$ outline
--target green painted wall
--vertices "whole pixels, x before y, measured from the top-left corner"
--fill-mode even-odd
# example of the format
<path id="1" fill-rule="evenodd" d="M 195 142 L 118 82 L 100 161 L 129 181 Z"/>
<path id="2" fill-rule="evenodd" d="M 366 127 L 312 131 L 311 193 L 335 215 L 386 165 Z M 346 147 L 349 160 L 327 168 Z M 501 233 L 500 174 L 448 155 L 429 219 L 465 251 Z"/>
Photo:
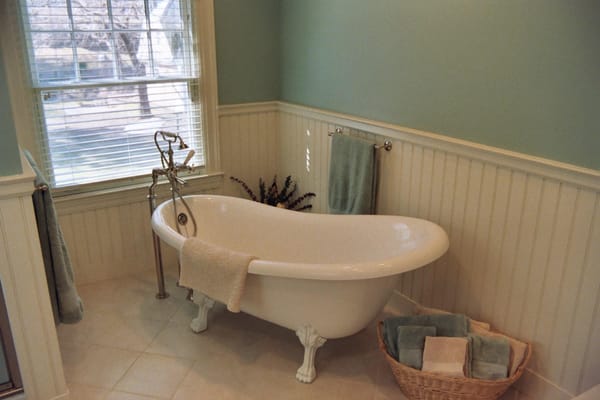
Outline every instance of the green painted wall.
<path id="1" fill-rule="evenodd" d="M 600 170 L 600 0 L 372 0 L 282 0 L 281 10 L 282 80 L 281 96 L 282 100 L 384 121 L 592 168 Z"/>
<path id="2" fill-rule="evenodd" d="M 280 93 L 280 61 L 281 55 L 280 38 L 280 0 L 215 0 L 215 15 L 219 104 L 228 104 L 275 100 L 279 99 Z"/>
<path id="3" fill-rule="evenodd" d="M 4 61 L 1 48 L 0 50 L 0 176 L 5 176 L 18 174 L 22 172 L 15 128 L 13 120 L 4 67 Z"/>

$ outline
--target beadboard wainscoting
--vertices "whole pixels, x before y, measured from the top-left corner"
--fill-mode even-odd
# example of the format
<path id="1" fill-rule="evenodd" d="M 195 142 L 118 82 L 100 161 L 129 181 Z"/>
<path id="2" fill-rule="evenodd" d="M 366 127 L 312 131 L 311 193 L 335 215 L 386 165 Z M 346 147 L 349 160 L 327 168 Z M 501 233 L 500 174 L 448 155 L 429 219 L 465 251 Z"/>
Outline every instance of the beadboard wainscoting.
<path id="1" fill-rule="evenodd" d="M 267 102 L 263 103 L 255 103 L 239 106 L 219 106 L 219 130 L 221 157 L 221 165 L 225 175 L 223 194 L 249 198 L 239 184 L 231 181 L 228 177 L 233 176 L 246 182 L 255 193 L 258 188 L 258 181 L 261 176 L 270 182 L 277 170 L 279 146 L 279 126 L 278 105 L 274 102 Z"/>
<path id="2" fill-rule="evenodd" d="M 149 207 L 147 198 L 147 184 L 134 187 L 59 197 L 55 200 L 61 226 L 72 261 L 75 278 L 78 285 L 134 274 L 154 267 L 154 258 Z M 208 176 L 186 179 L 185 193 L 220 193 L 222 185 L 222 174 Z M 157 204 L 169 198 L 169 190 L 164 182 L 157 186 Z M 163 258 L 165 263 L 175 263 L 177 258 L 167 245 L 163 245 Z"/>
<path id="3" fill-rule="evenodd" d="M 10 325 L 25 393 L 10 397 L 16 400 L 26 399 L 37 400 L 68 400 L 68 390 L 65 381 L 49 295 L 31 195 L 34 189 L 34 172 L 22 156 L 21 161 L 23 174 L 0 177 L 0 279 L 4 293 Z"/>
<path id="4" fill-rule="evenodd" d="M 340 126 L 347 133 L 363 136 L 381 144 L 386 138 L 394 141 L 391 152 L 381 151 L 378 205 L 378 214 L 398 214 L 428 219 L 441 225 L 450 236 L 450 249 L 444 257 L 431 265 L 403 275 L 398 291 L 419 303 L 466 314 L 492 323 L 495 328 L 533 343 L 534 355 L 525 378 L 520 381 L 519 389 L 533 399 L 567 399 L 600 382 L 600 310 L 600 211 L 599 207 L 600 172 L 558 163 L 433 134 L 310 108 L 280 103 L 280 142 L 278 171 L 283 175 L 293 174 L 301 182 L 302 190 L 316 192 L 315 212 L 326 212 L 330 137 L 326 134 Z"/>

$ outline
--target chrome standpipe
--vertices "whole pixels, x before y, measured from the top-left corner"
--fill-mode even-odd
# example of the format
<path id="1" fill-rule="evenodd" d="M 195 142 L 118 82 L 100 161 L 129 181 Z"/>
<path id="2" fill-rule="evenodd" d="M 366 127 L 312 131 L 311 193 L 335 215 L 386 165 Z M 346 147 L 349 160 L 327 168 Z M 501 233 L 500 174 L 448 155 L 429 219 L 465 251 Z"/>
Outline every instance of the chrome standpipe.
<path id="1" fill-rule="evenodd" d="M 163 131 L 156 131 L 154 135 L 154 143 L 161 156 L 161 160 L 162 168 L 154 168 L 152 171 L 152 182 L 149 187 L 147 196 L 149 203 L 151 217 L 156 208 L 156 195 L 155 191 L 158 180 L 160 176 L 165 176 L 170 184 L 171 195 L 175 217 L 174 221 L 178 232 L 181 233 L 179 228 L 176 198 L 176 194 L 186 209 L 193 224 L 193 236 L 195 236 L 197 231 L 197 224 L 189 206 L 182 196 L 179 188 L 185 184 L 184 180 L 177 176 L 178 172 L 181 170 L 193 171 L 193 167 L 187 165 L 195 153 L 194 150 L 190 150 L 184 162 L 180 164 L 175 162 L 173 157 L 174 153 L 172 145 L 179 141 L 179 150 L 187 149 L 188 147 L 180 136 L 174 133 Z M 160 239 L 156 233 L 152 230 L 156 274 L 158 291 L 155 298 L 162 299 L 169 297 L 169 293 L 166 292 Z M 159 134 L 163 141 L 168 142 L 168 149 L 164 150 L 160 147 L 158 140 Z"/>
<path id="2" fill-rule="evenodd" d="M 155 267 L 157 282 L 157 290 L 156 299 L 164 299 L 169 297 L 169 293 L 166 292 L 161 248 L 160 239 L 152 228 L 153 250 L 154 248 Z M 152 172 L 152 183 L 149 188 L 147 198 L 149 202 L 150 216 L 151 218 L 156 206 L 156 196 L 155 189 L 159 175 L 159 171 L 155 168 Z"/>

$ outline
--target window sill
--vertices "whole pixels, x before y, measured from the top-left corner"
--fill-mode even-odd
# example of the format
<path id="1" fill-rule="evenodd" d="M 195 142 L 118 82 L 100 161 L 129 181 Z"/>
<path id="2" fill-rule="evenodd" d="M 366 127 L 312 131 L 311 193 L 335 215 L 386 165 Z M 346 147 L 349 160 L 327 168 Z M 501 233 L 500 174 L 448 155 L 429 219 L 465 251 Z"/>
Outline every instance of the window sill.
<path id="1" fill-rule="evenodd" d="M 147 202 L 148 188 L 151 182 L 150 181 L 143 183 L 137 183 L 119 187 L 88 191 L 83 193 L 68 193 L 59 189 L 53 190 L 55 203 L 58 213 L 62 215 L 77 213 L 103 208 L 113 207 L 140 202 Z M 191 175 L 184 177 L 186 184 L 183 190 L 183 195 L 220 191 L 223 185 L 223 179 L 224 173 L 219 172 L 200 175 Z M 157 203 L 167 200 L 170 196 L 167 180 L 161 179 L 156 187 Z"/>

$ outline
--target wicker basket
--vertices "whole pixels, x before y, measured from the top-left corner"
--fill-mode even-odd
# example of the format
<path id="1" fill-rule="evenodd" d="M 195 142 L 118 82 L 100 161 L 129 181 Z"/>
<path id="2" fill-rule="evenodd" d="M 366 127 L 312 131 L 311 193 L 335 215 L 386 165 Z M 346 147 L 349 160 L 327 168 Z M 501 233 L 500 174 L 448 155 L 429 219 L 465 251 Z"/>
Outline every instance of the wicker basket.
<path id="1" fill-rule="evenodd" d="M 377 333 L 379 348 L 384 355 L 401 390 L 405 396 L 412 400 L 496 400 L 516 381 L 520 378 L 531 356 L 531 345 L 528 343 L 526 354 L 521 364 L 513 375 L 508 378 L 500 380 L 487 380 L 468 378 L 458 378 L 426 372 L 412 368 L 398 362 L 388 354 L 383 340 L 382 331 L 383 322 L 380 321 L 377 326 Z"/>

